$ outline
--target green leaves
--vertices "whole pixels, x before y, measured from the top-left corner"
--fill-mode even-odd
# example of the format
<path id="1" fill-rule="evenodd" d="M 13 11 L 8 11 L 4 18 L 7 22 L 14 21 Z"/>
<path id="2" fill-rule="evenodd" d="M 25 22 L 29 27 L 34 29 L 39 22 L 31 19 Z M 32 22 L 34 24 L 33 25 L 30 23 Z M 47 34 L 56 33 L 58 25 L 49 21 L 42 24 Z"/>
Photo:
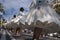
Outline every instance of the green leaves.
<path id="1" fill-rule="evenodd" d="M 60 4 L 58 5 L 58 4 L 54 6 L 56 7 L 54 7 L 57 13 L 60 14 Z"/>
<path id="2" fill-rule="evenodd" d="M 6 22 L 4 18 L 1 22 L 0 20 L 0 26 L 4 24 Z"/>

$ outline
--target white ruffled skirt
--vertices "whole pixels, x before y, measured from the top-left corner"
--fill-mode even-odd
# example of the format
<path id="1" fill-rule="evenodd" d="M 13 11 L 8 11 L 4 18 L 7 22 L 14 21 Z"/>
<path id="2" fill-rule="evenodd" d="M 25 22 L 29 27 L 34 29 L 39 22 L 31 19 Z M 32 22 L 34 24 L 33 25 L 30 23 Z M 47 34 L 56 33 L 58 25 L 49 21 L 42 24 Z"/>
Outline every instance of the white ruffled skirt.
<path id="1" fill-rule="evenodd" d="M 38 8 L 34 9 L 34 8 L 30 10 L 30 13 L 29 11 L 28 15 L 22 17 L 20 21 L 22 24 L 26 24 L 24 23 L 27 22 L 29 26 L 32 22 L 34 22 L 38 20 L 42 22 L 48 21 L 48 23 L 54 22 L 59 25 L 60 25 L 59 16 L 55 11 L 54 9 L 49 6 L 40 6 L 40 9 L 36 9 Z"/>

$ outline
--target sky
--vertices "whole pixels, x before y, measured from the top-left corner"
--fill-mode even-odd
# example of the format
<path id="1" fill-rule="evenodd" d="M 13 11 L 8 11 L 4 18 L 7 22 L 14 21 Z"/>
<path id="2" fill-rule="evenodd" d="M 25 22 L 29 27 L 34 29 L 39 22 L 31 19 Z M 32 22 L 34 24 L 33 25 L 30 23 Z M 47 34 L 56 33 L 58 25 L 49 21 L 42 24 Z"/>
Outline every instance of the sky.
<path id="1" fill-rule="evenodd" d="M 3 6 L 5 11 L 4 17 L 7 21 L 10 17 L 11 19 L 14 14 L 18 14 L 19 13 L 19 9 L 20 7 L 24 7 L 25 11 L 23 12 L 27 13 L 29 11 L 29 7 L 32 1 L 33 0 L 0 0 L 0 4 L 1 2 Z"/>

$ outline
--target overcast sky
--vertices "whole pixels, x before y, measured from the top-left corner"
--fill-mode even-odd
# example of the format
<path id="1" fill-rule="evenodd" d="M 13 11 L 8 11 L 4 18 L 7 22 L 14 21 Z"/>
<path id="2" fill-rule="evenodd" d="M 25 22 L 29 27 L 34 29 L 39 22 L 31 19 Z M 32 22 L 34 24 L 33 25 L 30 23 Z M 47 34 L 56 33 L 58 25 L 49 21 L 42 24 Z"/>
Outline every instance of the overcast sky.
<path id="1" fill-rule="evenodd" d="M 15 14 L 19 13 L 19 9 L 20 7 L 24 7 L 25 11 L 25 13 L 28 12 L 29 8 L 30 3 L 31 5 L 32 0 L 0 0 L 1 3 L 3 4 L 4 8 L 6 14 L 4 16 L 7 20 L 8 18 L 13 16 Z"/>

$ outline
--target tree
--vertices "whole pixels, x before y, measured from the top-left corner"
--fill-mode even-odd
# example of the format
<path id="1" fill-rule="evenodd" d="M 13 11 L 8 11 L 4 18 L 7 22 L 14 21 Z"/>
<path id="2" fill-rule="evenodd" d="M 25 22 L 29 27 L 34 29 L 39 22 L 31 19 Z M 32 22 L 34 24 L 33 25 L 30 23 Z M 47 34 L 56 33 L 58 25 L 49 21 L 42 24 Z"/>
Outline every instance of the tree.
<path id="1" fill-rule="evenodd" d="M 58 4 L 54 6 L 56 7 L 54 7 L 57 13 L 60 14 L 60 4 L 58 5 Z"/>
<path id="2" fill-rule="evenodd" d="M 60 0 L 54 0 L 56 5 L 54 6 L 55 10 L 59 15 L 60 13 Z"/>
<path id="3" fill-rule="evenodd" d="M 5 22 L 6 24 L 6 20 L 4 19 L 3 18 L 1 22 L 0 20 L 0 26 L 4 24 Z"/>
<path id="4" fill-rule="evenodd" d="M 0 15 L 0 26 L 1 26 L 5 23 L 5 19 L 4 19 L 3 15 Z M 5 13 L 2 3 L 0 3 L 0 11 L 2 14 L 6 14 Z"/>

